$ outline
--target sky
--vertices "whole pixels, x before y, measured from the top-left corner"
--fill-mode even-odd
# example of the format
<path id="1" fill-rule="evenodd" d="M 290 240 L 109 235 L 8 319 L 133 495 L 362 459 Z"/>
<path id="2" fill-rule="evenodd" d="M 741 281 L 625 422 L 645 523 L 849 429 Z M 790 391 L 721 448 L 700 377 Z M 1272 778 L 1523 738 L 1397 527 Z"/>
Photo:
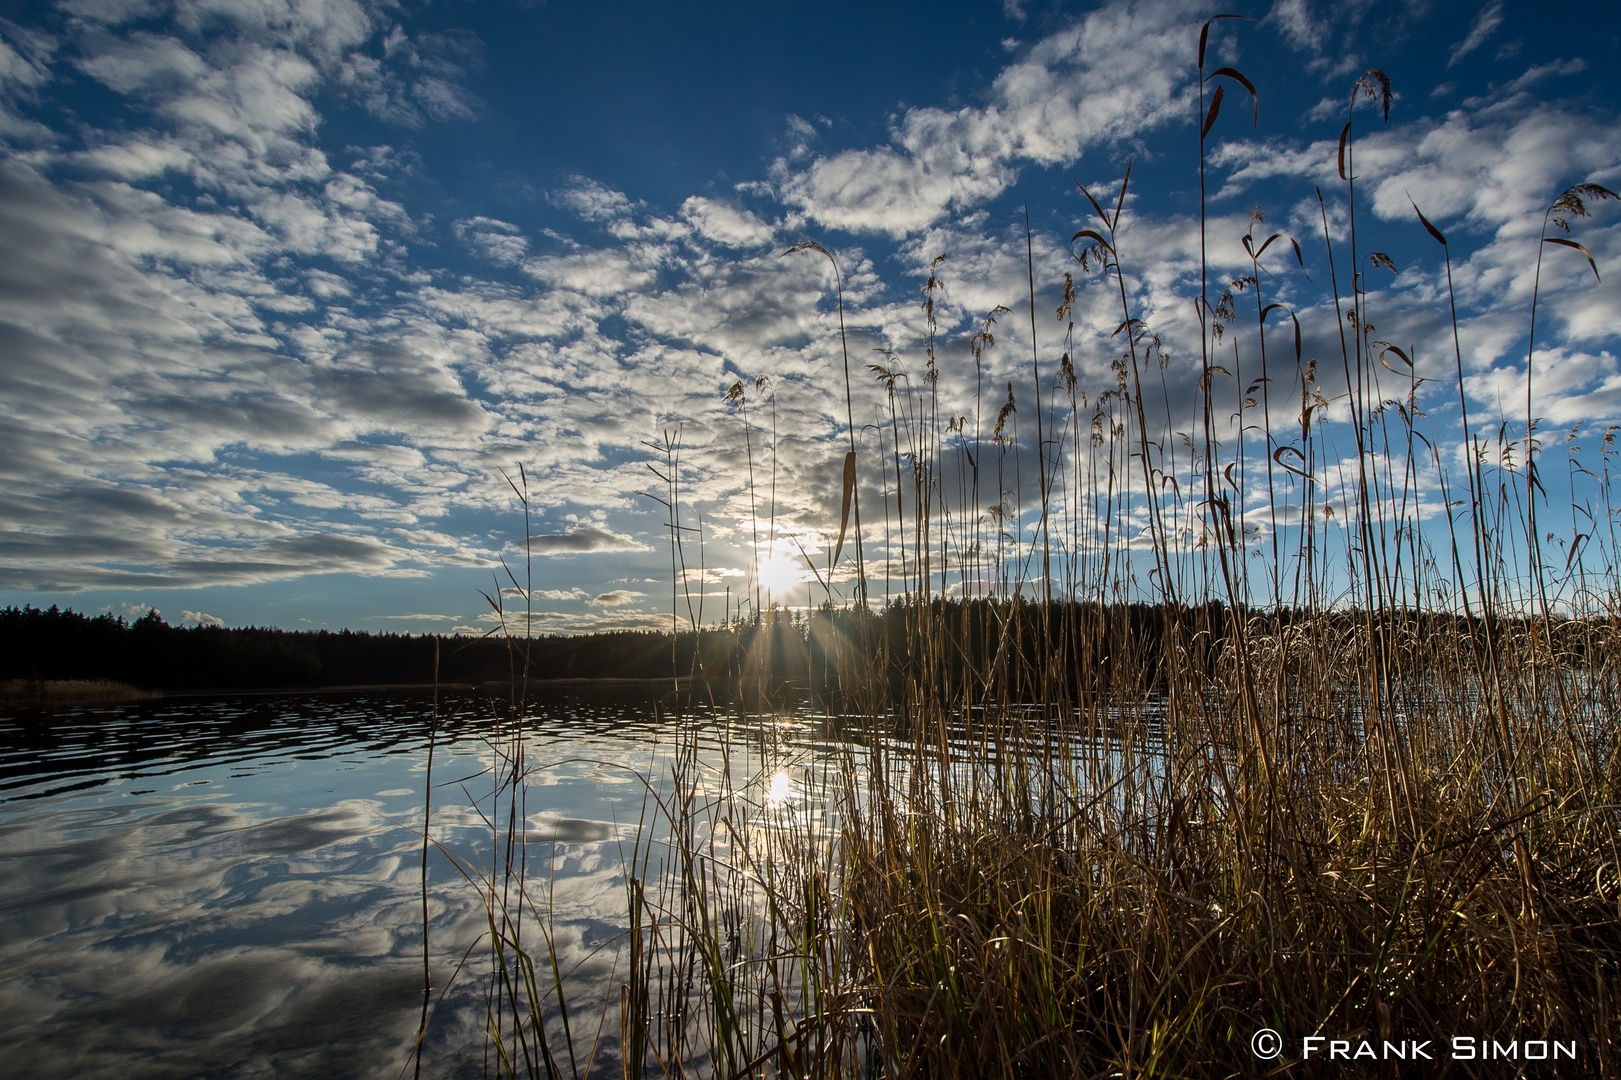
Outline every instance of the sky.
<path id="1" fill-rule="evenodd" d="M 0 601 L 134 616 L 154 607 L 171 623 L 482 633 L 497 624 L 487 596 L 528 581 L 538 631 L 668 627 L 672 582 L 661 443 L 678 442 L 685 560 L 701 573 L 709 623 L 750 590 L 754 516 L 775 510 L 769 581 L 781 603 L 804 605 L 814 585 L 799 552 L 823 564 L 836 539 L 848 428 L 834 269 L 842 294 L 868 545 L 879 543 L 887 398 L 867 363 L 898 364 L 915 392 L 925 371 L 922 289 L 939 256 L 935 335 L 942 415 L 972 411 L 976 374 L 968 343 L 988 311 L 1006 305 L 979 379 L 1030 401 L 1032 277 L 1036 356 L 1052 376 L 1066 327 L 1053 319 L 1066 270 L 1077 279 L 1073 360 L 1083 394 L 1113 386 L 1114 284 L 1074 262 L 1068 238 L 1096 222 L 1077 184 L 1112 195 L 1131 162 L 1118 250 L 1141 314 L 1170 354 L 1160 425 L 1190 430 L 1199 380 L 1199 26 L 1217 10 L 1186 2 L 492 4 L 279 0 L 70 0 L 55 4 L 0 2 Z M 1354 82 L 1375 67 L 1391 79 L 1389 118 L 1367 101 L 1354 114 L 1359 246 L 1388 253 L 1397 274 L 1370 265 L 1363 278 L 1384 339 L 1407 343 L 1438 454 L 1462 454 L 1444 263 L 1412 211 L 1415 203 L 1448 238 L 1468 405 L 1489 429 L 1523 412 L 1529 313 L 1544 210 L 1577 182 L 1621 189 L 1621 16 L 1594 5 L 1578 26 L 1528 5 L 1235 0 L 1212 30 L 1206 67 L 1233 66 L 1253 82 L 1258 105 L 1233 81 L 1206 144 L 1206 244 L 1213 277 L 1250 273 L 1242 235 L 1286 230 L 1303 254 L 1272 259 L 1264 286 L 1299 312 L 1309 356 L 1339 349 L 1323 225 L 1343 248 L 1349 219 L 1336 153 Z M 1552 426 L 1621 422 L 1621 206 L 1600 202 L 1570 228 L 1596 262 L 1563 248 L 1544 258 L 1536 326 L 1537 414 Z"/>

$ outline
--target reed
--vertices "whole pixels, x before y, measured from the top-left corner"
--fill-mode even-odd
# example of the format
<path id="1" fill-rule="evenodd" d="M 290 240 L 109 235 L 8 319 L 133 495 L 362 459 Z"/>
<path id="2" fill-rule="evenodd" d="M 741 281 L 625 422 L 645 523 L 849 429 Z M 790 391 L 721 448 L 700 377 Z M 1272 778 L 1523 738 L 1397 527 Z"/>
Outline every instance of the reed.
<path id="1" fill-rule="evenodd" d="M 143 689 L 113 680 L 103 679 L 37 679 L 12 679 L 0 682 L 0 705 L 27 707 L 50 707 L 78 704 L 107 704 L 155 698 L 161 696 L 158 691 Z"/>
<path id="2" fill-rule="evenodd" d="M 1621 1070 L 1616 990 L 1621 977 L 1621 609 L 1612 496 L 1615 427 L 1586 468 L 1577 425 L 1564 439 L 1574 503 L 1569 536 L 1550 539 L 1538 523 L 1541 452 L 1528 371 L 1526 430 L 1486 439 L 1469 413 L 1453 302 L 1454 387 L 1421 392 L 1420 350 L 1374 339 L 1372 273 L 1398 269 L 1359 236 L 1354 162 L 1358 103 L 1390 111 L 1390 81 L 1375 69 L 1353 83 L 1338 156 L 1349 242 L 1336 252 L 1319 192 L 1340 352 L 1338 386 L 1302 350 L 1301 315 L 1262 287 L 1304 260 L 1299 238 L 1248 228 L 1249 275 L 1215 286 L 1201 264 L 1196 422 L 1174 431 L 1173 363 L 1142 311 L 1122 230 L 1131 166 L 1110 198 L 1088 192 L 1058 313 L 1061 357 L 1042 359 L 1031 257 L 1032 382 L 1008 391 L 984 440 L 985 368 L 1001 306 L 973 333 L 974 415 L 942 415 L 935 344 L 940 260 L 923 288 L 925 368 L 914 384 L 893 352 L 868 368 L 883 395 L 869 444 L 858 437 L 847 350 L 843 370 L 849 434 L 838 545 L 816 576 L 826 602 L 793 615 L 760 603 L 756 438 L 745 381 L 731 387 L 746 446 L 754 612 L 706 630 L 688 561 L 702 529 L 683 518 L 678 433 L 654 444 L 671 541 L 672 595 L 695 675 L 726 678 L 732 698 L 671 695 L 674 760 L 668 775 L 645 777 L 644 817 L 625 862 L 626 916 L 611 994 L 589 1019 L 573 1008 L 544 932 L 547 910 L 507 833 L 504 882 L 484 878 L 492 943 L 491 1041 L 501 1075 L 703 1076 L 886 1077 L 1182 1076 L 1396 1074 L 1392 1062 L 1299 1060 L 1308 1035 L 1383 1045 L 1426 1039 L 1439 1059 L 1455 1037 L 1559 1043 L 1585 1074 Z M 832 746 L 796 781 L 824 817 L 785 816 L 770 794 L 785 760 L 770 711 L 802 671 Z M 1119 308 L 1113 355 L 1087 366 L 1075 341 L 1076 280 L 1097 274 Z M 1204 147 L 1228 87 L 1256 90 L 1236 69 L 1203 69 L 1211 20 L 1198 40 L 1202 256 Z M 864 445 L 877 463 L 885 515 L 882 563 L 864 554 L 855 480 Z M 1581 248 L 1569 225 L 1613 193 L 1584 182 L 1552 200 L 1538 248 Z M 514 742 L 494 800 L 519 816 L 526 768 Z M 1452 456 L 1424 410 L 1457 400 L 1465 452 Z M 721 762 L 697 752 L 699 724 L 726 731 Z M 1285 1037 L 1279 1058 L 1257 1057 L 1250 1036 L 1265 1027 Z M 1441 246 L 1452 296 L 1446 236 L 1415 207 L 1417 223 Z M 1108 381 L 1089 390 L 1078 372 L 1107 366 Z M 1254 321 L 1239 318 L 1236 296 L 1252 289 Z M 1034 453 L 1035 492 L 1021 482 L 1024 452 Z M 885 604 L 867 599 L 874 570 L 884 576 Z"/>

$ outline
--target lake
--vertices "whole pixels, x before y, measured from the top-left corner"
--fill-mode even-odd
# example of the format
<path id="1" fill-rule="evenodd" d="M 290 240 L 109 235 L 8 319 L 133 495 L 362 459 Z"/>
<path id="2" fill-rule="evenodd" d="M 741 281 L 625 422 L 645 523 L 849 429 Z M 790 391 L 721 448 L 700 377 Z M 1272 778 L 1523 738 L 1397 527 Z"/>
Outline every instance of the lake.
<path id="1" fill-rule="evenodd" d="M 357 693 L 157 699 L 125 705 L 0 713 L 0 1037 L 7 1074 L 28 1077 L 396 1077 L 407 1064 L 423 1001 L 422 824 L 433 700 L 427 693 Z M 626 909 L 624 870 L 651 778 L 656 791 L 668 771 L 676 724 L 654 709 L 658 688 L 552 690 L 534 694 L 522 741 L 528 783 L 516 808 L 533 900 L 549 907 L 554 950 L 570 975 L 576 1024 L 608 1017 L 595 1074 L 620 1073 L 614 1050 Z M 489 821 L 496 768 L 511 752 L 510 731 L 497 733 L 489 704 L 468 695 L 440 698 L 427 892 L 435 1015 L 424 1045 L 423 1076 L 482 1076 L 486 1068 L 487 916 L 481 893 L 463 874 L 485 874 L 497 854 Z M 762 724 L 724 751 L 716 722 L 687 723 L 687 747 L 701 774 L 759 788 L 760 801 L 799 815 L 797 775 L 828 745 L 826 730 L 803 711 Z"/>

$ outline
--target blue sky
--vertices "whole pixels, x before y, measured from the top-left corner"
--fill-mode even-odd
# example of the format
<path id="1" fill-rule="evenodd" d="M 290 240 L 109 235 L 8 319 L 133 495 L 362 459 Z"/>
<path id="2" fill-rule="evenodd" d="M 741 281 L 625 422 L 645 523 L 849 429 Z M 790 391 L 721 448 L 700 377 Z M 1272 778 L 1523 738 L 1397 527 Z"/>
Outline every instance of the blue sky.
<path id="1" fill-rule="evenodd" d="M 749 570 L 746 434 L 726 387 L 767 375 L 750 422 L 778 422 L 778 530 L 815 555 L 837 527 L 845 403 L 827 262 L 780 252 L 810 238 L 839 257 L 855 362 L 891 348 L 911 374 L 922 371 L 920 287 L 941 254 L 941 394 L 953 413 L 971 407 L 970 332 L 987 310 L 1007 304 L 986 382 L 1029 381 L 1024 207 L 1034 231 L 1038 350 L 1055 364 L 1063 328 L 1052 322 L 1072 231 L 1087 223 L 1072 179 L 1108 190 L 1134 161 L 1121 250 L 1146 318 L 1172 350 L 1165 424 L 1185 427 L 1196 397 L 1198 229 L 1195 45 L 1208 8 L 1184 3 L 429 5 L 300 0 L 73 0 L 0 7 L 0 602 L 132 613 L 155 605 L 170 621 L 482 632 L 501 553 L 513 562 L 524 519 L 502 474 L 522 465 L 530 485 L 538 629 L 667 626 L 671 571 L 645 443 L 680 425 L 687 509 L 703 515 L 709 619 Z M 1351 83 L 1378 66 L 1396 91 L 1388 122 L 1366 108 L 1356 114 L 1362 246 L 1388 252 L 1402 273 L 1371 285 L 1382 337 L 1414 345 L 1442 452 L 1460 447 L 1441 265 L 1406 201 L 1414 198 L 1451 240 L 1470 406 L 1494 425 L 1523 391 L 1530 278 L 1543 209 L 1571 183 L 1621 187 L 1621 127 L 1615 110 L 1621 19 L 1596 8 L 1576 27 L 1528 6 L 1284 1 L 1226 6 L 1252 19 L 1218 24 L 1210 61 L 1240 67 L 1259 89 L 1260 122 L 1232 92 L 1210 140 L 1211 262 L 1226 276 L 1249 270 L 1237 240 L 1255 208 L 1302 241 L 1306 272 L 1278 270 L 1277 293 L 1301 310 L 1310 354 L 1327 356 L 1335 322 L 1313 186 L 1322 186 L 1339 241 L 1345 202 L 1334 159 Z M 1578 254 L 1549 260 L 1538 317 L 1538 413 L 1555 426 L 1621 420 L 1621 210 L 1611 203 L 1573 226 L 1605 275 L 1599 284 Z M 1083 280 L 1075 355 L 1083 389 L 1111 385 L 1108 292 Z M 854 408 L 865 423 L 885 404 L 877 383 L 861 379 Z M 863 500 L 883 493 L 875 451 L 863 456 Z"/>

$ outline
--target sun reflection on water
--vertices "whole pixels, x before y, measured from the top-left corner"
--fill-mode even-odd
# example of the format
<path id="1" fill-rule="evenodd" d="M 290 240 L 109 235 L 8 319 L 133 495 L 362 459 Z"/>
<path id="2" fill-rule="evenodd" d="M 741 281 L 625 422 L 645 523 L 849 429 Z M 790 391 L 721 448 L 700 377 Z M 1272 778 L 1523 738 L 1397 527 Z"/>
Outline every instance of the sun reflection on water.
<path id="1" fill-rule="evenodd" d="M 785 806 L 794 794 L 794 783 L 788 771 L 778 769 L 768 778 L 765 785 L 765 802 L 768 808 L 779 809 Z"/>

